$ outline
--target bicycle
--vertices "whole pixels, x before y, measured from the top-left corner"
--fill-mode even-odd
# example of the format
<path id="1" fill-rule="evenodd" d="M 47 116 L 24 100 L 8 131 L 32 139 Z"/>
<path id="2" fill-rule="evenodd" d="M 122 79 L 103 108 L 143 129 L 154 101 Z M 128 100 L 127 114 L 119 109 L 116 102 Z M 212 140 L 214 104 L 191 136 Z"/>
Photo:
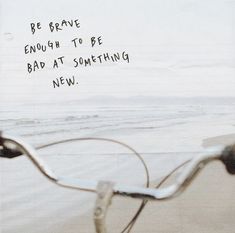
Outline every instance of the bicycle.
<path id="1" fill-rule="evenodd" d="M 201 155 L 186 161 L 171 171 L 160 183 L 156 188 L 149 188 L 149 175 L 147 167 L 143 159 L 138 152 L 137 152 L 131 147 L 124 143 L 115 140 L 104 138 L 75 138 L 63 140 L 52 143 L 42 146 L 36 149 L 43 148 L 58 144 L 74 141 L 95 140 L 106 141 L 118 144 L 124 147 L 134 153 L 143 165 L 145 169 L 147 181 L 146 183 L 146 187 L 130 186 L 117 184 L 109 181 L 95 181 L 58 177 L 38 155 L 35 149 L 20 139 L 20 138 L 9 136 L 1 131 L 0 136 L 0 157 L 11 159 L 20 156 L 25 155 L 30 159 L 40 172 L 52 182 L 60 186 L 90 192 L 96 193 L 97 197 L 94 210 L 94 217 L 95 228 L 97 233 L 107 233 L 105 219 L 109 205 L 110 205 L 112 197 L 116 195 L 140 199 L 143 200 L 138 210 L 131 220 L 123 230 L 123 233 L 127 230 L 130 231 L 141 212 L 149 200 L 151 201 L 158 200 L 158 201 L 170 199 L 175 197 L 182 193 L 191 183 L 198 173 L 202 170 L 205 165 L 214 160 L 219 160 L 224 164 L 228 173 L 234 176 L 235 172 L 235 144 L 224 147 L 216 147 L 207 151 Z M 179 173 L 174 184 L 164 188 L 159 187 L 176 171 L 187 164 L 187 166 Z"/>

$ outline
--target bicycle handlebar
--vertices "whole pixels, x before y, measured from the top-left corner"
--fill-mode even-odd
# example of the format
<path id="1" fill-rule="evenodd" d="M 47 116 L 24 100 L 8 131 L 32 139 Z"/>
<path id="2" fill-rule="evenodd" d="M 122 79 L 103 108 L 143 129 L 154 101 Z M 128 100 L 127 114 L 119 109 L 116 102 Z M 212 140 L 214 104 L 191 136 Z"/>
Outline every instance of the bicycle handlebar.
<path id="1" fill-rule="evenodd" d="M 165 188 L 160 188 L 156 189 L 152 188 L 145 188 L 133 186 L 127 186 L 116 184 L 113 185 L 113 194 L 115 195 L 128 196 L 134 198 L 156 200 L 160 200 L 172 198 L 181 193 L 191 182 L 202 168 L 209 162 L 213 160 L 219 160 L 223 162 L 226 167 L 227 171 L 231 174 L 235 174 L 235 144 L 230 146 L 224 147 L 217 147 L 210 150 L 192 159 L 186 167 L 180 174 L 173 185 Z M 61 177 L 57 177 L 53 172 L 38 156 L 34 148 L 29 145 L 20 139 L 6 135 L 2 132 L 0 135 L 0 157 L 13 158 L 25 154 L 42 173 L 51 181 L 61 186 L 86 191 L 93 192 L 97 192 L 98 181 L 90 181 L 77 179 L 73 179 Z"/>
<path id="2" fill-rule="evenodd" d="M 234 145 L 228 146 L 225 148 L 221 156 L 221 160 L 225 165 L 228 172 L 228 173 L 233 174 L 235 174 L 235 143 Z"/>

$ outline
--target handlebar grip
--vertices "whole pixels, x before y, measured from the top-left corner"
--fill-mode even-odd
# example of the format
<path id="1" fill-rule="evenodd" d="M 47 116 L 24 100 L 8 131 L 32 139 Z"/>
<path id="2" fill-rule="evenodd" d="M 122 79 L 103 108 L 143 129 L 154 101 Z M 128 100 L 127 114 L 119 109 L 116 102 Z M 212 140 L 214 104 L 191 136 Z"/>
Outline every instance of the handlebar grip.
<path id="1" fill-rule="evenodd" d="M 226 167 L 227 172 L 234 175 L 235 173 L 235 143 L 234 145 L 228 146 L 226 147 L 222 153 L 221 159 L 224 164 Z"/>
<path id="2" fill-rule="evenodd" d="M 7 158 L 14 158 L 22 155 L 23 154 L 19 151 L 14 150 L 3 147 L 3 148 L 0 149 L 0 157 Z"/>
<path id="3" fill-rule="evenodd" d="M 4 140 L 2 136 L 2 132 L 0 130 L 0 157 L 7 158 L 14 158 L 19 156 L 23 154 L 19 151 L 14 149 L 12 149 L 5 147 L 3 141 L 4 143 Z"/>

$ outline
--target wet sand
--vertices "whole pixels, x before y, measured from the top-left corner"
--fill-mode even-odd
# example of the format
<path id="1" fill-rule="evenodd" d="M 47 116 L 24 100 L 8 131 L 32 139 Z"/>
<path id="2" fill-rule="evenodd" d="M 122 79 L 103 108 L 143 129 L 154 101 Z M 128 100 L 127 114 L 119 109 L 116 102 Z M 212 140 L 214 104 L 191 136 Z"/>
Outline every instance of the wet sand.
<path id="1" fill-rule="evenodd" d="M 227 145 L 235 143 L 235 134 L 225 134 L 227 135 L 222 135 L 214 137 L 204 139 L 202 145 L 205 147 L 207 147 L 219 145 Z"/>

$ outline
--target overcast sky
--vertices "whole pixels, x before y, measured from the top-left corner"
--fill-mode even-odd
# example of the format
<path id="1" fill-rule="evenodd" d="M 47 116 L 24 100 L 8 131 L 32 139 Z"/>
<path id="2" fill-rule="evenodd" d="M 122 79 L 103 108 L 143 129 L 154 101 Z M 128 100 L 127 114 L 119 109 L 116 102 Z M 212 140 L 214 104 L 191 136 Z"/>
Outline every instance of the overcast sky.
<path id="1" fill-rule="evenodd" d="M 67 0 L 54 0 L 50 1 L 36 0 L 15 0 L 11 1 L 1 0 L 1 66 L 0 88 L 3 101 L 25 99 L 37 99 L 38 95 L 44 98 L 51 95 L 59 97 L 63 94 L 69 98 L 85 98 L 98 95 L 124 97 L 139 95 L 168 96 L 235 96 L 234 88 L 235 34 L 234 30 L 235 16 L 235 0 L 207 0 L 203 1 L 189 0 L 174 0 L 128 1 L 124 0 L 114 1 L 95 0 L 91 1 Z M 42 71 L 29 76 L 26 69 L 26 63 L 33 57 L 25 56 L 23 48 L 28 43 L 45 42 L 50 39 L 69 40 L 75 36 L 87 38 L 99 34 L 103 39 L 103 44 L 100 50 L 92 50 L 96 53 L 108 51 L 127 51 L 130 56 L 130 64 L 122 63 L 115 65 L 104 65 L 100 67 L 92 67 L 88 69 L 73 70 L 68 62 L 65 68 L 57 72 L 50 70 Z M 74 19 L 79 19 L 81 26 L 80 30 L 72 29 L 66 29 L 57 33 L 50 33 L 47 26 L 50 21 L 59 22 L 63 19 L 67 20 Z M 67 76 L 75 75 L 79 80 L 79 86 L 54 89 L 51 84 L 52 80 L 63 74 Z M 42 30 L 36 35 L 31 35 L 30 26 L 31 22 L 41 22 Z M 69 48 L 63 48 L 63 55 L 72 57 L 79 56 L 80 51 Z M 48 59 L 60 54 L 55 52 L 44 55 Z M 88 56 L 92 51 L 83 49 Z"/>

